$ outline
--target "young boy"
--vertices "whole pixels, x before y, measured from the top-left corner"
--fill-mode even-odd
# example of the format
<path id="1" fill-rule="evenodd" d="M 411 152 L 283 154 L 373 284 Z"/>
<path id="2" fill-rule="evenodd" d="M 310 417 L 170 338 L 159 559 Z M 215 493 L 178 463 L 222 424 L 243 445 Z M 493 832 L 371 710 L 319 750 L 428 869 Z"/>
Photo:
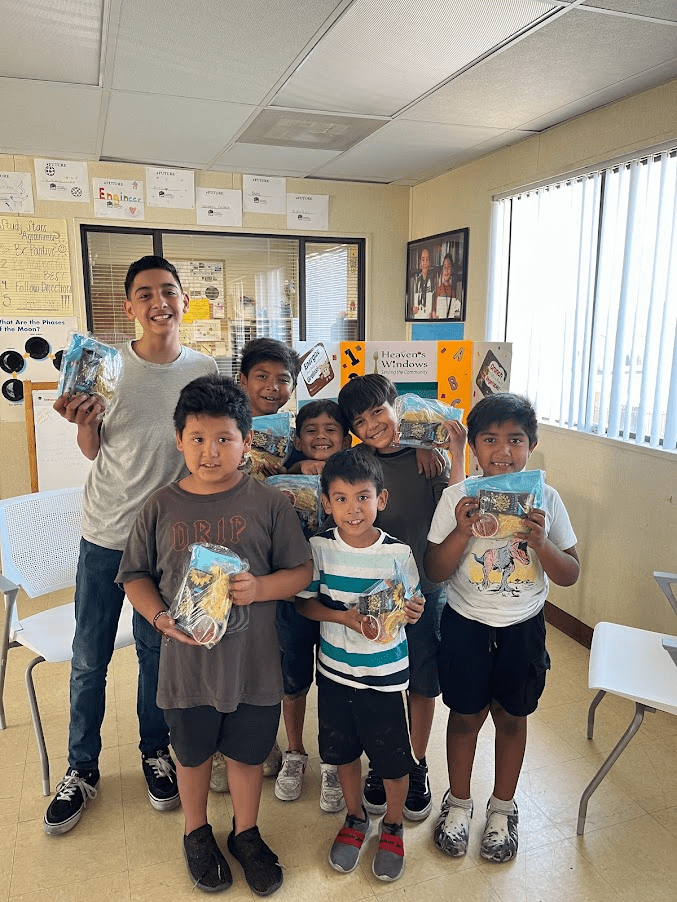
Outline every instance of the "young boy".
<path id="1" fill-rule="evenodd" d="M 536 709 L 550 664 L 545 645 L 544 605 L 550 580 L 564 587 L 575 583 L 580 572 L 575 537 L 564 505 L 554 489 L 545 485 L 544 509 L 532 509 L 519 532 L 508 539 L 475 538 L 472 528 L 479 518 L 478 500 L 467 497 L 465 482 L 445 490 L 431 525 L 425 563 L 428 577 L 446 582 L 447 605 L 442 616 L 439 670 L 444 702 L 450 709 L 447 733 L 449 785 L 433 835 L 438 849 L 454 857 L 466 854 L 473 804 L 469 790 L 477 736 L 489 712 L 495 724 L 495 781 L 480 849 L 482 857 L 500 863 L 517 855 L 517 807 L 514 798 L 526 744 L 527 716 Z M 522 471 L 537 443 L 537 421 L 533 407 L 525 398 L 505 392 L 482 399 L 468 415 L 468 440 L 484 476 L 494 476 Z M 495 570 L 500 576 L 499 584 L 490 578 Z"/>
<path id="2" fill-rule="evenodd" d="M 217 371 L 215 360 L 179 344 L 179 325 L 189 303 L 174 266 L 160 256 L 146 256 L 130 265 L 125 281 L 125 314 L 140 324 L 143 336 L 122 346 L 123 374 L 105 419 L 98 419 L 104 407 L 98 396 L 77 395 L 72 401 L 65 394 L 54 403 L 55 410 L 78 427 L 77 440 L 81 451 L 94 462 L 85 486 L 80 553 L 75 590 L 76 627 L 71 668 L 68 769 L 44 815 L 44 829 L 49 834 L 63 834 L 77 825 L 88 799 L 95 797 L 100 778 L 98 766 L 105 701 L 106 670 L 111 659 L 124 593 L 114 581 L 131 524 L 148 494 L 180 474 L 184 462 L 176 447 L 170 418 L 180 391 L 192 378 Z M 141 617 L 133 617 L 139 667 L 138 709 L 142 763 L 151 805 L 158 810 L 169 810 L 179 804 L 174 765 L 168 751 L 169 731 L 156 702 L 159 638 Z"/>
<path id="3" fill-rule="evenodd" d="M 465 429 L 458 421 L 445 424 L 450 434 L 453 459 L 451 474 L 448 467 L 432 480 L 419 471 L 416 449 L 397 447 L 397 419 L 393 405 L 398 392 L 390 380 L 378 373 L 352 379 L 340 390 L 339 404 L 354 433 L 374 454 L 383 468 L 385 486 L 389 494 L 389 506 L 379 514 L 378 525 L 411 547 L 419 572 L 426 603 L 423 615 L 417 625 L 407 627 L 410 663 L 409 700 L 412 749 L 416 760 L 409 777 L 409 789 L 404 809 L 404 816 L 413 821 L 425 820 L 432 809 L 432 800 L 425 757 L 435 709 L 435 700 L 440 691 L 437 673 L 437 654 L 441 611 L 444 604 L 439 587 L 423 576 L 423 560 L 427 534 L 438 500 L 449 483 L 462 480 L 464 475 Z M 365 783 L 363 801 L 368 812 L 381 815 L 387 808 L 382 776 L 372 767 Z"/>
<path id="4" fill-rule="evenodd" d="M 303 731 L 306 707 L 306 698 L 314 678 L 315 649 L 319 643 L 319 625 L 298 613 L 295 601 L 282 600 L 278 602 L 277 622 L 282 658 L 282 669 L 285 694 L 282 707 L 289 749 L 282 755 L 282 765 L 275 784 L 275 796 L 285 802 L 299 799 L 308 758 L 303 741 Z M 290 471 L 312 476 L 321 473 L 328 459 L 350 444 L 349 428 L 336 401 L 320 399 L 304 405 L 299 411 L 296 418 L 295 448 L 303 457 Z M 321 761 L 320 809 L 327 812 L 341 811 L 345 804 L 335 766 Z"/>
<path id="5" fill-rule="evenodd" d="M 166 639 L 162 645 L 157 702 L 164 709 L 177 761 L 177 775 L 185 822 L 184 853 L 193 884 L 210 893 L 228 888 L 233 878 L 206 819 L 212 754 L 218 750 L 227 757 L 234 818 L 227 848 L 242 866 L 251 890 L 266 896 L 282 885 L 282 873 L 275 855 L 262 840 L 256 825 L 263 777 L 262 765 L 273 744 L 278 726 L 282 685 L 275 620 L 275 599 L 293 595 L 309 582 L 312 571 L 309 548 L 292 507 L 280 493 L 238 470 L 251 445 L 251 419 L 246 394 L 226 376 L 206 376 L 189 383 L 181 392 L 174 416 L 177 449 L 182 452 L 190 475 L 155 492 L 143 507 L 132 528 L 117 577 L 134 607 Z M 178 629 L 166 610 L 177 594 L 193 542 L 204 542 L 225 546 L 247 560 L 250 570 L 230 578 L 233 603 L 227 632 L 213 649 L 204 649 Z"/>
<path id="6" fill-rule="evenodd" d="M 402 566 L 408 586 L 415 592 L 404 608 L 409 624 L 419 620 L 424 603 L 420 594 L 417 570 L 410 547 L 375 527 L 376 514 L 385 508 L 388 497 L 378 459 L 361 448 L 340 451 L 328 460 L 321 475 L 323 505 L 337 526 L 310 540 L 313 556 L 313 582 L 301 596 L 309 600 L 300 603 L 302 614 L 321 622 L 321 640 L 318 658 L 318 711 L 320 755 L 324 761 L 336 764 L 347 807 L 347 817 L 331 848 L 328 861 L 337 872 L 350 873 L 357 867 L 364 843 L 371 833 L 371 822 L 362 802 L 361 755 L 364 750 L 384 779 L 386 807 L 379 831 L 379 845 L 371 868 L 378 879 L 390 882 L 401 877 L 404 867 L 402 812 L 413 762 L 407 720 L 406 690 L 409 674 L 406 631 L 401 627 L 393 640 L 384 644 L 368 641 L 361 632 L 364 616 L 357 613 L 356 598 L 380 579 L 392 577 L 395 559 Z"/>

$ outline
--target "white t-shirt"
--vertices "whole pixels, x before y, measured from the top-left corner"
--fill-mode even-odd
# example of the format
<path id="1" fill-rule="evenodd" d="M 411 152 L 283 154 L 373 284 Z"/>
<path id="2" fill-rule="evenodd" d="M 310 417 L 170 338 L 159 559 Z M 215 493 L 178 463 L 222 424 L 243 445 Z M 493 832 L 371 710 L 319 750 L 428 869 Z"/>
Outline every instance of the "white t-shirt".
<path id="1" fill-rule="evenodd" d="M 495 627 L 512 625 L 530 619 L 541 610 L 547 597 L 549 582 L 536 555 L 518 535 L 502 539 L 474 538 L 470 540 L 456 570 L 445 584 L 447 603 L 462 616 Z M 545 484 L 543 507 L 546 517 L 546 535 L 561 551 L 576 545 L 576 538 L 563 502 L 555 489 Z M 455 509 L 459 500 L 467 494 L 464 482 L 445 489 L 435 512 L 428 536 L 430 543 L 441 544 L 456 526 Z"/>

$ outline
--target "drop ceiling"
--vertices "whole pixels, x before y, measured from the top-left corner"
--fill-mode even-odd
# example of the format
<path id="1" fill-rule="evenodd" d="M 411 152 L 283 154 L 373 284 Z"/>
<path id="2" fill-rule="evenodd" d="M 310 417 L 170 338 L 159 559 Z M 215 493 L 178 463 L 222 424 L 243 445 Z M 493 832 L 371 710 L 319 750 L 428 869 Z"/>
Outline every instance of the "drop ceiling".
<path id="1" fill-rule="evenodd" d="M 357 0 L 137 0 L 0 0 L 0 152 L 81 160 L 111 160 L 209 170 L 414 185 L 454 167 L 592 109 L 677 77 L 677 4 L 672 0 Z"/>

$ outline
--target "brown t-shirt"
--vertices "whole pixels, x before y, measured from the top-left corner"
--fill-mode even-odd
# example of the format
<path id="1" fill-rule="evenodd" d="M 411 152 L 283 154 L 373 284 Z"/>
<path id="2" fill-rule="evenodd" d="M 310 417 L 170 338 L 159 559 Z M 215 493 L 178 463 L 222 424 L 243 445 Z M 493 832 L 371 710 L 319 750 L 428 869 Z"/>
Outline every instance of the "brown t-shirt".
<path id="1" fill-rule="evenodd" d="M 256 577 L 299 566 L 312 556 L 290 501 L 278 491 L 245 475 L 239 484 L 229 491 L 211 495 L 195 495 L 171 484 L 155 492 L 145 503 L 132 528 L 117 576 L 118 583 L 130 582 L 142 577 L 150 577 L 158 586 L 163 599 L 169 605 L 180 587 L 192 543 L 200 542 L 226 546 L 248 561 L 250 570 Z M 275 622 L 276 602 L 270 600 L 235 609 L 236 621 L 214 648 L 195 647 L 176 642 L 162 642 L 157 701 L 162 709 L 211 706 L 224 713 L 232 712 L 242 703 L 264 706 L 277 704 L 283 696 L 279 648 Z"/>

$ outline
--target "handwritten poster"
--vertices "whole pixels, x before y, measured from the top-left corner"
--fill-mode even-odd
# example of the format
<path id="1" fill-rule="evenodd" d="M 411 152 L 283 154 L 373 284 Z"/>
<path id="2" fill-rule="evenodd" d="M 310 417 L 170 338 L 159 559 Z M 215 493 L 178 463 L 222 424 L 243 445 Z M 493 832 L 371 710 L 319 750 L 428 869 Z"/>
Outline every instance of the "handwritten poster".
<path id="1" fill-rule="evenodd" d="M 238 190 L 205 188 L 197 187 L 196 192 L 197 223 L 204 225 L 231 226 L 242 227 L 242 192 Z"/>
<path id="2" fill-rule="evenodd" d="M 273 214 L 285 214 L 287 209 L 286 194 L 286 178 L 245 175 L 243 177 L 243 208 L 245 212 L 259 212 Z"/>
<path id="3" fill-rule="evenodd" d="M 66 221 L 37 218 L 21 218 L 17 216 L 0 216 L 0 314 L 8 316 L 45 314 L 72 315 L 73 310 L 71 275 Z"/>
<path id="4" fill-rule="evenodd" d="M 106 218 L 144 220 L 144 204 L 143 181 L 131 180 L 103 179 L 93 178 L 94 211 L 95 217 Z"/>
<path id="5" fill-rule="evenodd" d="M 56 200 L 62 202 L 69 202 L 90 203 L 90 194 L 87 163 L 83 162 L 39 159 L 34 160 L 37 195 L 40 200 Z"/>
<path id="6" fill-rule="evenodd" d="M 299 230 L 328 230 L 328 203 L 329 199 L 328 195 L 287 194 L 287 228 Z"/>
<path id="7" fill-rule="evenodd" d="M 31 214 L 34 210 L 34 205 L 31 173 L 22 172 L 0 172 L 0 213 L 18 213 Z"/>
<path id="8" fill-rule="evenodd" d="M 192 170 L 158 168 L 146 167 L 147 199 L 149 206 L 182 209 L 193 209 L 195 205 L 194 174 Z"/>

